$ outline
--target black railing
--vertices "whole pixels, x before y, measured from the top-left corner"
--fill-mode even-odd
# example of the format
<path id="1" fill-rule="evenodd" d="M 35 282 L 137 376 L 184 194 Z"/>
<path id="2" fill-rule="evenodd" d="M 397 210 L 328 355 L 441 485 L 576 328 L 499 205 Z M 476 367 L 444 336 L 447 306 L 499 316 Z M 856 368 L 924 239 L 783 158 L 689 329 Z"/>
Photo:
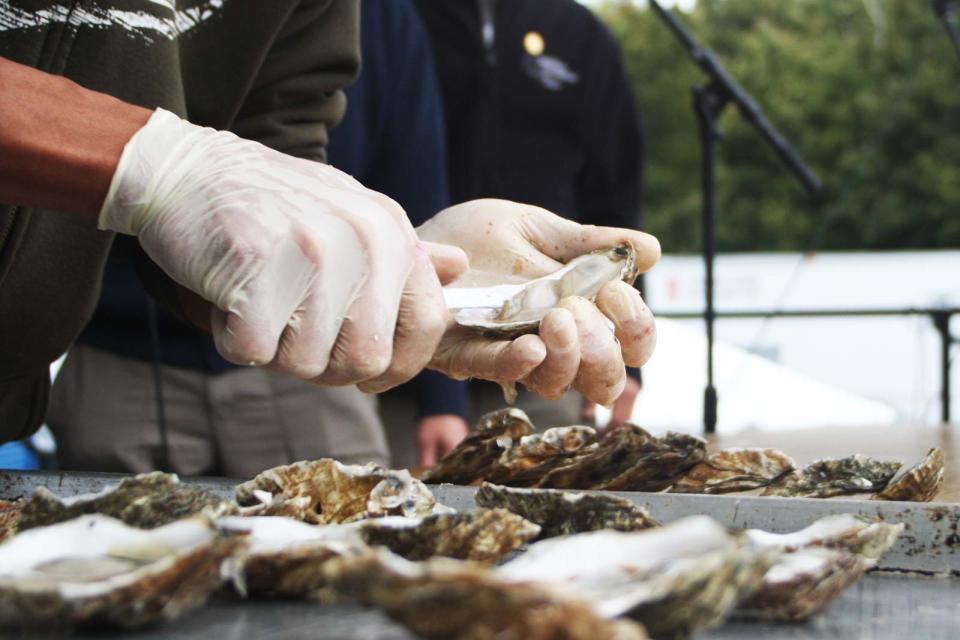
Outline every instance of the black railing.
<path id="1" fill-rule="evenodd" d="M 951 419 L 951 400 L 950 396 L 951 378 L 950 350 L 953 344 L 960 342 L 960 338 L 953 336 L 950 330 L 950 321 L 953 315 L 960 314 L 960 308 L 935 308 L 861 309 L 822 309 L 767 311 L 723 311 L 714 313 L 715 319 L 787 318 L 833 317 L 837 318 L 850 317 L 915 316 L 924 315 L 930 317 L 940 337 L 941 345 L 940 353 L 941 375 L 941 418 L 943 423 L 949 423 Z M 684 312 L 682 313 L 657 313 L 658 317 L 677 319 L 702 319 L 705 315 L 701 312 Z"/>

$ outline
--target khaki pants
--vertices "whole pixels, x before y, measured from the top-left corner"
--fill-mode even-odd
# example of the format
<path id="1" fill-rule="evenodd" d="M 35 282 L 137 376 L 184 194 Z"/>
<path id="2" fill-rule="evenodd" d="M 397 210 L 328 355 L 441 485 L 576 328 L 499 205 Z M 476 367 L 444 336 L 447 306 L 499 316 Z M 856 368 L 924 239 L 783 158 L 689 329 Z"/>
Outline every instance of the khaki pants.
<path id="1" fill-rule="evenodd" d="M 360 392 L 356 387 L 319 388 L 299 380 L 255 368 L 239 368 L 216 374 L 168 366 L 161 367 L 171 470 L 184 475 L 219 475 L 246 479 L 268 468 L 304 459 L 332 457 L 347 463 L 388 463 L 389 456 L 381 424 L 377 418 L 375 397 Z M 76 345 L 70 352 L 53 387 L 47 421 L 58 442 L 58 460 L 62 469 L 128 472 L 138 473 L 157 469 L 163 460 L 152 364 L 83 345 Z"/>

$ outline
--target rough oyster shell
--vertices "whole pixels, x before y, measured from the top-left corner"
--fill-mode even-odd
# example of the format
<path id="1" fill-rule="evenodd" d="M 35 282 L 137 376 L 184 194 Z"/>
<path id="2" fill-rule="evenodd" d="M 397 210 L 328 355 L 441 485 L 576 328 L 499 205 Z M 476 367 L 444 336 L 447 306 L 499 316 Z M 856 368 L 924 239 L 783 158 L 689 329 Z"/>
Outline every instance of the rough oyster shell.
<path id="1" fill-rule="evenodd" d="M 764 575 L 762 588 L 740 605 L 737 612 L 745 617 L 792 621 L 805 620 L 826 608 L 836 597 L 862 577 L 864 573 L 874 565 L 874 561 L 852 553 L 822 548 L 811 548 L 783 555 Z"/>
<path id="2" fill-rule="evenodd" d="M 203 603 L 220 582 L 220 562 L 244 544 L 243 538 L 224 538 L 213 529 L 205 518 L 187 519 L 149 530 L 130 527 L 117 520 L 101 515 L 86 515 L 67 522 L 22 532 L 0 546 L 0 626 L 49 627 L 96 624 L 131 628 L 171 619 Z"/>
<path id="3" fill-rule="evenodd" d="M 483 479 L 505 450 L 512 448 L 524 437 L 533 433 L 534 428 L 526 413 L 516 408 L 508 408 L 488 413 L 481 417 L 471 434 L 461 442 L 458 446 L 423 475 L 423 481 L 430 483 L 449 483 L 466 485 Z"/>
<path id="4" fill-rule="evenodd" d="M 359 558 L 334 560 L 328 566 L 330 581 L 337 591 L 350 596 L 367 605 L 375 605 L 423 638 L 475 640 L 641 640 L 647 637 L 640 626 L 625 620 L 606 620 L 596 615 L 590 606 L 570 596 L 559 594 L 546 585 L 527 583 L 506 583 L 481 566 L 438 557 L 423 563 L 413 563 L 379 549 Z"/>
<path id="5" fill-rule="evenodd" d="M 818 460 L 808 465 L 801 470 L 795 470 L 769 485 L 762 495 L 768 496 L 826 498 L 839 495 L 875 492 L 882 490 L 901 466 L 901 462 L 876 460 L 869 457 L 857 454 L 846 458 Z"/>
<path id="6" fill-rule="evenodd" d="M 560 465 L 576 452 L 593 443 L 597 437 L 596 429 L 588 426 L 573 425 L 573 426 L 551 428 L 541 433 L 535 433 L 521 438 L 519 444 L 503 452 L 500 458 L 487 475 L 487 480 L 493 483 L 514 486 L 529 486 L 535 484 L 550 470 Z"/>
<path id="7" fill-rule="evenodd" d="M 659 526 L 658 522 L 643 508 L 625 499 L 616 496 L 593 493 L 578 493 L 548 489 L 521 489 L 504 487 L 484 482 L 474 496 L 478 505 L 489 508 L 503 508 L 541 526 L 540 539 L 606 529 L 622 531 L 634 531 Z"/>
<path id="8" fill-rule="evenodd" d="M 794 461 L 784 453 L 775 449 L 744 448 L 731 448 L 714 453 L 690 469 L 668 491 L 676 493 L 693 493 L 716 494 L 751 490 L 766 486 L 797 467 Z"/>
<path id="9" fill-rule="evenodd" d="M 683 434 L 669 433 L 662 437 L 653 436 L 638 426 L 628 424 L 600 437 L 596 446 L 582 449 L 562 465 L 546 474 L 536 486 L 544 488 L 620 490 L 625 491 L 659 491 L 673 484 L 679 476 L 706 457 L 706 444 L 703 439 Z"/>
<path id="10" fill-rule="evenodd" d="M 593 299 L 604 285 L 615 280 L 623 280 L 632 283 L 637 277 L 636 257 L 632 246 L 625 245 L 593 252 L 573 259 L 557 271 L 541 278 L 521 284 L 506 284 L 488 287 L 445 287 L 444 292 L 445 302 L 459 325 L 481 331 L 507 335 L 516 335 L 536 329 L 543 317 L 565 297 L 576 296 Z"/>
<path id="11" fill-rule="evenodd" d="M 17 531 L 21 505 L 19 502 L 12 502 L 0 500 L 0 544 L 8 538 L 13 536 Z"/>
<path id="12" fill-rule="evenodd" d="M 249 515 L 283 515 L 314 524 L 344 523 L 366 518 L 396 515 L 422 517 L 443 509 L 423 483 L 411 477 L 407 470 L 390 470 L 374 465 L 345 465 L 330 458 L 313 461 L 303 461 L 265 471 L 236 488 L 237 501 L 242 505 L 253 507 L 245 512 Z"/>
<path id="13" fill-rule="evenodd" d="M 85 514 L 100 514 L 116 518 L 128 525 L 143 528 L 152 528 L 173 522 L 182 518 L 201 513 L 213 518 L 236 512 L 237 505 L 208 491 L 180 482 L 176 474 L 154 472 L 123 479 L 118 485 L 109 487 L 98 493 L 64 498 L 58 497 L 44 487 L 37 487 L 29 499 L 24 502 L 19 525 L 20 530 L 63 522 Z"/>
<path id="14" fill-rule="evenodd" d="M 754 545 L 760 548 L 791 552 L 812 547 L 822 547 L 850 552 L 874 560 L 879 559 L 894 543 L 904 528 L 903 523 L 892 524 L 869 518 L 847 514 L 839 514 L 821 518 L 804 529 L 788 534 L 777 534 L 759 530 L 747 530 L 746 537 Z"/>
<path id="15" fill-rule="evenodd" d="M 642 622 L 652 637 L 683 637 L 695 630 L 711 626 L 722 620 L 742 598 L 756 590 L 776 554 L 752 549 L 708 517 L 698 516 L 683 519 L 659 528 L 636 532 L 599 531 L 536 542 L 525 553 L 495 570 L 498 577 L 511 582 L 537 581 L 558 585 L 591 604 L 595 611 L 605 617 L 627 615 Z"/>
<path id="16" fill-rule="evenodd" d="M 944 452 L 938 448 L 933 448 L 921 462 L 895 476 L 882 491 L 872 498 L 878 500 L 908 501 L 927 502 L 932 501 L 943 486 L 945 472 L 944 468 L 945 462 Z"/>
<path id="17" fill-rule="evenodd" d="M 386 546 L 393 552 L 409 560 L 425 560 L 431 557 L 440 556 L 493 564 L 538 536 L 540 527 L 505 509 L 476 509 L 470 511 L 452 514 L 437 514 L 418 520 L 402 518 L 391 518 L 369 521 L 359 529 L 366 544 L 373 546 Z"/>

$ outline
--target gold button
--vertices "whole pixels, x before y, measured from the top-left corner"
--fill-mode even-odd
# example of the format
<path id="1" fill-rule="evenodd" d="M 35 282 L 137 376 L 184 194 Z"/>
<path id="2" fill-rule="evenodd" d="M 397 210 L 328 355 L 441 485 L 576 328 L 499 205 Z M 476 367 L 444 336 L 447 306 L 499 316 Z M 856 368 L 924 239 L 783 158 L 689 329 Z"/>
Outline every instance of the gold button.
<path id="1" fill-rule="evenodd" d="M 524 47 L 527 53 L 532 56 L 539 56 L 544 52 L 545 46 L 543 37 L 537 32 L 532 31 L 525 34 L 523 41 Z"/>

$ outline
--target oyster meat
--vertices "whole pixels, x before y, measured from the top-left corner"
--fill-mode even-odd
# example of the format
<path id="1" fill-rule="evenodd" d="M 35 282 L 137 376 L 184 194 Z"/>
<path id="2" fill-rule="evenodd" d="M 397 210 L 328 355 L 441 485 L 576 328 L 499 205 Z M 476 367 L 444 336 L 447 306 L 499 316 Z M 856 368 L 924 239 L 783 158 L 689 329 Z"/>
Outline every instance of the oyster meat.
<path id="1" fill-rule="evenodd" d="M 313 461 L 303 461 L 267 470 L 236 488 L 237 501 L 244 507 L 246 515 L 277 515 L 291 517 L 313 524 L 343 523 L 368 518 L 395 515 L 422 517 L 447 508 L 440 506 L 424 484 L 411 476 L 406 470 L 389 470 L 373 464 L 363 465 L 345 465 L 330 458 Z"/>
<path id="2" fill-rule="evenodd" d="M 0 500 L 0 543 L 15 534 L 18 528 L 18 523 L 20 516 L 20 503 Z"/>
<path id="3" fill-rule="evenodd" d="M 451 514 L 435 514 L 419 520 L 404 518 L 388 518 L 368 521 L 359 529 L 366 544 L 373 546 L 386 546 L 393 552 L 409 560 L 417 561 L 439 556 L 493 564 L 535 538 L 540 532 L 540 527 L 505 509 L 477 509 L 469 511 Z"/>
<path id="4" fill-rule="evenodd" d="M 752 490 L 766 486 L 797 467 L 794 461 L 784 453 L 775 449 L 742 448 L 730 448 L 713 454 L 694 466 L 670 488 L 668 492 L 716 494 Z"/>
<path id="5" fill-rule="evenodd" d="M 328 566 L 330 581 L 336 590 L 365 604 L 376 606 L 423 638 L 477 640 L 521 639 L 528 640 L 641 640 L 647 637 L 641 626 L 626 620 L 607 620 L 597 615 L 591 606 L 571 596 L 559 593 L 547 585 L 531 583 L 507 583 L 480 565 L 443 558 L 436 558 L 420 563 L 413 563 L 383 550 L 376 550 L 361 557 L 334 560 Z"/>
<path id="6" fill-rule="evenodd" d="M 173 522 L 182 518 L 201 513 L 213 518 L 236 512 L 237 505 L 210 492 L 188 484 L 181 483 L 175 474 L 154 472 L 123 479 L 117 486 L 108 487 L 99 493 L 63 498 L 57 496 L 44 487 L 37 487 L 29 499 L 24 502 L 19 525 L 20 530 L 49 525 L 69 520 L 83 514 L 100 514 L 116 518 L 128 525 L 143 528 L 152 528 Z"/>
<path id="7" fill-rule="evenodd" d="M 764 576 L 762 588 L 745 601 L 738 609 L 738 614 L 747 617 L 789 621 L 802 621 L 824 610 L 836 597 L 862 577 L 867 570 L 874 566 L 875 562 L 857 554 L 825 548 L 810 548 L 782 555 Z"/>
<path id="8" fill-rule="evenodd" d="M 526 553 L 496 569 L 497 576 L 509 582 L 521 583 L 533 581 L 555 585 L 588 602 L 598 614 L 604 617 L 627 615 L 641 622 L 653 638 L 685 637 L 695 630 L 712 626 L 725 618 L 741 599 L 756 591 L 777 554 L 752 548 L 710 518 L 695 515 L 662 527 L 638 532 L 598 531 L 541 541 L 530 546 Z"/>
<path id="9" fill-rule="evenodd" d="M 504 452 L 519 443 L 522 438 L 533 433 L 535 429 L 524 411 L 514 408 L 508 408 L 488 413 L 481 417 L 471 434 L 432 468 L 423 475 L 423 481 L 430 483 L 449 483 L 466 485 L 483 480 Z"/>
<path id="10" fill-rule="evenodd" d="M 184 612 L 205 602 L 210 593 L 220 585 L 220 562 L 244 545 L 243 537 L 228 538 L 219 535 L 206 518 L 190 518 L 149 530 L 130 527 L 117 520 L 101 515 L 85 515 L 63 523 L 24 531 L 0 546 L 0 627 L 41 628 L 104 625 L 132 628 L 175 618 Z"/>
<path id="11" fill-rule="evenodd" d="M 540 539 L 606 529 L 625 531 L 635 531 L 659 526 L 658 522 L 644 509 L 626 499 L 610 495 L 595 493 L 578 493 L 549 489 L 510 488 L 483 482 L 474 498 L 479 506 L 490 508 L 503 508 L 541 526 Z"/>
<path id="12" fill-rule="evenodd" d="M 597 437 L 597 431 L 591 427 L 575 425 L 573 426 L 552 428 L 540 433 L 535 433 L 521 438 L 519 444 L 503 452 L 500 458 L 487 475 L 486 479 L 493 483 L 514 486 L 530 486 L 537 483 L 547 472 L 560 465 L 576 452 L 593 443 Z"/>
<path id="13" fill-rule="evenodd" d="M 825 517 L 798 531 L 787 534 L 777 534 L 759 530 L 748 530 L 745 534 L 751 543 L 760 548 L 791 552 L 813 547 L 821 547 L 849 552 L 873 560 L 878 560 L 894 543 L 905 527 L 902 523 L 892 524 L 878 520 L 849 514 L 838 514 Z"/>
<path id="14" fill-rule="evenodd" d="M 768 486 L 762 495 L 769 496 L 824 498 L 861 493 L 874 493 L 882 490 L 901 466 L 901 462 L 891 461 L 882 461 L 858 454 L 846 458 L 818 460 L 801 469 L 790 472 Z"/>
<path id="15" fill-rule="evenodd" d="M 703 439 L 683 434 L 669 433 L 662 437 L 653 436 L 638 426 L 627 424 L 602 436 L 595 447 L 584 448 L 560 466 L 547 473 L 536 486 L 544 488 L 617 490 L 624 491 L 659 491 L 672 485 L 682 474 L 706 457 L 706 444 Z"/>
<path id="16" fill-rule="evenodd" d="M 933 448 L 921 462 L 895 476 L 880 493 L 876 494 L 872 499 L 883 500 L 928 502 L 933 500 L 943 486 L 945 470 L 945 459 L 944 452 L 938 448 Z"/>
<path id="17" fill-rule="evenodd" d="M 505 284 L 487 287 L 445 287 L 444 294 L 446 304 L 459 325 L 480 331 L 508 335 L 516 335 L 536 330 L 544 316 L 565 297 L 578 296 L 593 300 L 603 286 L 612 281 L 621 280 L 632 283 L 638 275 L 635 252 L 631 246 L 627 244 L 576 257 L 560 269 L 544 277 L 520 284 Z"/>

